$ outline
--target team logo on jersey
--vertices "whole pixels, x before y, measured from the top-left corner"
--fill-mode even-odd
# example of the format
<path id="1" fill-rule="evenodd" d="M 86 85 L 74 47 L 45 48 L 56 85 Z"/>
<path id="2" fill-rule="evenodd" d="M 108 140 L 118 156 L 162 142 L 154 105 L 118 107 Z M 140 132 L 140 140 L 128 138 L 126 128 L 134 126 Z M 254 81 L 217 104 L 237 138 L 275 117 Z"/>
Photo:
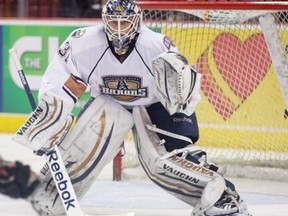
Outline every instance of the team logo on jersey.
<path id="1" fill-rule="evenodd" d="M 131 102 L 136 100 L 140 98 L 144 98 L 148 96 L 148 88 L 142 86 L 142 79 L 138 77 L 132 76 L 104 76 L 106 77 L 102 77 L 104 85 L 100 85 L 100 90 L 102 94 L 111 96 L 115 99 L 120 101 Z"/>
<path id="2" fill-rule="evenodd" d="M 80 29 L 76 31 L 72 34 L 72 37 L 77 38 L 79 38 L 85 34 L 86 30 L 87 29 Z"/>
<path id="3" fill-rule="evenodd" d="M 163 38 L 163 42 L 165 46 L 166 46 L 169 51 L 171 47 L 175 47 L 175 45 L 172 39 L 166 36 Z"/>

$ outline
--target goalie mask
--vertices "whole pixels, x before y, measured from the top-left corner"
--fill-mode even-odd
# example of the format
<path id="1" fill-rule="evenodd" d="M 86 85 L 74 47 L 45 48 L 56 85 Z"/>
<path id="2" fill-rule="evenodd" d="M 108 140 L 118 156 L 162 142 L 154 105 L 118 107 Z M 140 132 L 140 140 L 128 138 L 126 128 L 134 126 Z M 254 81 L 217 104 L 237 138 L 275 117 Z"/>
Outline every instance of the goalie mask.
<path id="1" fill-rule="evenodd" d="M 109 41 L 111 41 L 115 49 L 115 52 L 120 55 L 127 53 L 129 43 L 134 39 L 140 27 L 141 21 L 141 11 L 139 7 L 134 0 L 108 0 L 102 11 L 102 17 L 104 24 L 106 33 L 108 37 Z"/>

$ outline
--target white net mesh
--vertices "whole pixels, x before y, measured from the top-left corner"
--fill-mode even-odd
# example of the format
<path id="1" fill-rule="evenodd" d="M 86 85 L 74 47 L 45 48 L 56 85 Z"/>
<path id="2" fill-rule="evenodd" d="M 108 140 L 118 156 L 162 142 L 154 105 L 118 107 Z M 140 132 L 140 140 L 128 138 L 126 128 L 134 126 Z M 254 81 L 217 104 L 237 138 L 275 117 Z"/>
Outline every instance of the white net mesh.
<path id="1" fill-rule="evenodd" d="M 203 76 L 201 91 L 202 99 L 196 110 L 200 129 L 200 139 L 197 145 L 206 150 L 211 161 L 218 164 L 233 164 L 232 168 L 227 167 L 229 173 L 239 176 L 247 176 L 247 171 L 256 178 L 281 179 L 287 178 L 288 162 L 288 120 L 284 114 L 288 101 L 288 72 L 276 72 L 275 65 L 287 67 L 288 35 L 288 16 L 286 11 L 269 11 L 251 10 L 247 11 L 237 10 L 222 11 L 216 10 L 156 10 L 150 9 L 144 11 L 143 23 L 155 31 L 163 33 L 173 39 L 181 53 L 186 56 L 191 64 L 196 64 L 199 71 Z M 268 37 L 264 35 L 258 17 L 264 17 L 264 25 L 266 14 L 272 14 L 274 23 L 271 27 L 278 33 Z M 133 145 L 128 144 L 126 148 L 128 152 L 134 151 L 135 155 L 130 156 L 124 157 L 123 169 L 130 166 L 131 157 L 137 162 L 136 151 L 130 149 Z M 267 46 L 266 40 L 274 40 L 276 36 L 280 42 L 279 46 L 281 50 L 274 50 Z M 126 143 L 131 143 L 131 135 Z"/>

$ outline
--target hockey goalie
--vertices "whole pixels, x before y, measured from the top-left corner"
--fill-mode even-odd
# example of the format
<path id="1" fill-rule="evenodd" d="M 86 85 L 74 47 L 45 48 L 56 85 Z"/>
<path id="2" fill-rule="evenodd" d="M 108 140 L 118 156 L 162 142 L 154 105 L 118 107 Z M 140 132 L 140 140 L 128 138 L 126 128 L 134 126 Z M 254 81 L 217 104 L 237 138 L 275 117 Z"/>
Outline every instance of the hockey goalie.
<path id="1" fill-rule="evenodd" d="M 65 164 L 76 193 L 79 199 L 83 197 L 93 183 L 104 166 L 116 156 L 127 133 L 133 129 L 140 161 L 143 168 L 151 180 L 166 191 L 181 200 L 191 205 L 191 215 L 196 216 L 209 215 L 250 216 L 246 204 L 238 194 L 233 184 L 223 177 L 223 171 L 216 166 L 207 162 L 206 153 L 195 146 L 199 136 L 195 108 L 200 99 L 200 93 L 201 75 L 197 73 L 197 69 L 189 65 L 188 60 L 180 54 L 172 40 L 163 34 L 154 32 L 141 24 L 141 16 L 142 12 L 135 0 L 108 0 L 102 11 L 103 24 L 75 30 L 70 35 L 63 43 L 45 72 L 39 94 L 39 103 L 37 108 L 13 137 L 14 140 L 29 147 L 39 153 L 46 153 L 53 145 L 58 145 Z M 48 168 L 45 165 L 41 171 L 41 185 L 32 195 L 32 201 L 42 215 L 60 215 L 65 212 Z M 74 126 L 70 129 L 73 118 L 71 114 L 74 105 L 88 88 L 91 97 L 79 115 Z"/>

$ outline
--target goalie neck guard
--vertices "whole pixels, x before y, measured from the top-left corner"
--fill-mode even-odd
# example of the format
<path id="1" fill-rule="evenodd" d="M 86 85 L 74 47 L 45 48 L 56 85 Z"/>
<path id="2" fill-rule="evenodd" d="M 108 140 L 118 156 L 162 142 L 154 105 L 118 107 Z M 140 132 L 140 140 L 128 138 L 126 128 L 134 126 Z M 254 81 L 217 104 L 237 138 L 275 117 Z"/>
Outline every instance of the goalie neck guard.
<path id="1" fill-rule="evenodd" d="M 141 15 L 142 13 L 139 7 L 134 0 L 108 0 L 103 8 L 102 13 L 102 17 L 105 28 L 105 31 L 109 40 L 113 44 L 115 51 L 118 55 L 122 55 L 127 52 L 129 43 L 134 39 L 140 27 L 141 21 Z"/>

